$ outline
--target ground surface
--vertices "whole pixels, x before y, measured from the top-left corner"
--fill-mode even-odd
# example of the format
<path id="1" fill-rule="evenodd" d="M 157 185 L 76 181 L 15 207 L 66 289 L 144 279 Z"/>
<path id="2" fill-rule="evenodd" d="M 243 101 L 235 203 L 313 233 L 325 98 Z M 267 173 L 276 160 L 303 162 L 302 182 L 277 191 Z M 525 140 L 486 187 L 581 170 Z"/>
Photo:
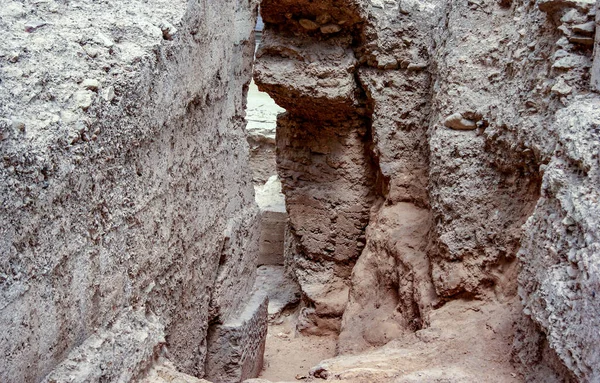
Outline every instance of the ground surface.
<path id="1" fill-rule="evenodd" d="M 279 319 L 280 324 L 274 324 L 269 327 L 266 346 L 264 368 L 260 378 L 272 381 L 295 381 L 297 377 L 307 377 L 311 367 L 326 359 L 331 358 L 335 355 L 335 351 L 337 339 L 332 336 L 321 337 L 315 336 L 304 336 L 295 331 L 295 319 L 296 315 L 288 312 Z"/>
<path id="2" fill-rule="evenodd" d="M 464 383 L 477 381 L 502 383 L 523 382 L 523 377 L 511 366 L 512 333 L 514 324 L 515 312 L 507 309 L 504 305 L 480 302 L 454 301 L 431 313 L 431 327 L 392 341 L 383 347 L 352 355 L 334 356 L 336 339 L 332 337 L 294 336 L 293 327 L 294 315 L 286 316 L 280 325 L 272 325 L 269 329 L 265 359 L 265 368 L 260 378 L 274 382 L 302 380 L 313 381 L 340 381 L 357 383 L 378 382 L 431 382 Z"/>

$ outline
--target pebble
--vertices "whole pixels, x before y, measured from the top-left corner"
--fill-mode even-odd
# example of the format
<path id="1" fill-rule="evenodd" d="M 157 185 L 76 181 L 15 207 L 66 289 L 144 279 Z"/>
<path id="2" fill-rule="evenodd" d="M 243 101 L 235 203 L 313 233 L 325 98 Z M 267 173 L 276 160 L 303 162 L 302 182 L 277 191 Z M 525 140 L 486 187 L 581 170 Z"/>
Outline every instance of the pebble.
<path id="1" fill-rule="evenodd" d="M 18 62 L 19 58 L 20 58 L 20 54 L 17 52 L 13 52 L 8 55 L 8 60 L 10 63 L 14 63 Z"/>
<path id="2" fill-rule="evenodd" d="M 13 120 L 11 124 L 12 129 L 17 131 L 24 132 L 26 127 L 24 122 L 17 120 Z"/>
<path id="3" fill-rule="evenodd" d="M 102 97 L 105 101 L 110 102 L 114 99 L 115 95 L 114 88 L 113 86 L 108 86 L 102 93 Z"/>
<path id="4" fill-rule="evenodd" d="M 308 19 L 301 19 L 300 18 L 299 23 L 304 29 L 311 31 L 319 29 L 319 25 L 316 23 Z"/>
<path id="5" fill-rule="evenodd" d="M 86 79 L 81 83 L 82 87 L 89 90 L 96 91 L 98 90 L 100 86 L 100 82 L 98 80 L 92 79 Z"/>
<path id="6" fill-rule="evenodd" d="M 445 126 L 451 129 L 458 130 L 474 130 L 477 128 L 477 124 L 474 121 L 464 118 L 461 113 L 454 113 L 446 118 L 444 122 Z"/>
<path id="7" fill-rule="evenodd" d="M 410 63 L 407 68 L 408 70 L 415 71 L 419 71 L 423 70 L 427 68 L 427 64 L 425 63 Z"/>
<path id="8" fill-rule="evenodd" d="M 99 54 L 99 50 L 90 46 L 87 46 L 87 45 L 83 47 L 84 51 L 86 52 L 89 57 L 95 58 Z"/>
<path id="9" fill-rule="evenodd" d="M 376 8 L 383 9 L 385 8 L 382 0 L 371 0 L 371 5 Z"/>
<path id="10" fill-rule="evenodd" d="M 43 21 L 33 20 L 32 21 L 28 21 L 25 25 L 25 31 L 29 33 L 31 33 L 44 26 L 48 24 L 47 23 Z"/>
<path id="11" fill-rule="evenodd" d="M 78 91 L 74 93 L 74 99 L 77 107 L 86 110 L 92 105 L 92 93 L 86 90 L 81 90 L 83 91 Z"/>
<path id="12" fill-rule="evenodd" d="M 571 93 L 572 91 L 572 87 L 565 83 L 563 79 L 559 78 L 555 85 L 552 87 L 551 91 L 556 94 L 561 96 L 565 96 Z"/>
<path id="13" fill-rule="evenodd" d="M 320 29 L 323 34 L 330 34 L 339 32 L 342 28 L 339 25 L 335 24 L 329 24 L 322 26 Z"/>
<path id="14" fill-rule="evenodd" d="M 589 46 L 593 46 L 594 44 L 594 38 L 586 36 L 576 34 L 569 37 L 569 41 L 572 43 L 584 45 Z"/>
<path id="15" fill-rule="evenodd" d="M 170 23 L 166 21 L 162 21 L 160 25 L 160 28 L 162 32 L 164 40 L 172 40 L 176 34 L 178 30 Z"/>
<path id="16" fill-rule="evenodd" d="M 113 40 L 104 34 L 100 32 L 96 35 L 95 41 L 100 44 L 105 46 L 105 47 L 109 48 L 114 46 L 114 44 Z"/>
<path id="17" fill-rule="evenodd" d="M 575 25 L 572 28 L 575 33 L 578 33 L 586 35 L 591 35 L 594 33 L 595 29 L 595 24 L 593 21 L 587 23 Z"/>

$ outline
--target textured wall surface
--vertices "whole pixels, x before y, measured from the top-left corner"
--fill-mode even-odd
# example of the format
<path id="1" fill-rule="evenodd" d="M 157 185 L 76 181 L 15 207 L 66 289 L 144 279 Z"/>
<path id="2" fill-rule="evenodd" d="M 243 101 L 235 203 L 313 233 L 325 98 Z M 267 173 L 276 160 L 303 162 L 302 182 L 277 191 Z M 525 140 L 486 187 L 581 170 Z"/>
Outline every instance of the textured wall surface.
<path id="1" fill-rule="evenodd" d="M 119 331 L 131 311 L 144 313 L 164 327 L 164 341 L 176 366 L 186 373 L 203 376 L 208 325 L 231 320 L 253 285 L 258 239 L 253 189 L 247 163 L 247 146 L 244 130 L 244 92 L 250 80 L 254 43 L 252 35 L 257 3 L 250 1 L 85 1 L 76 3 L 4 1 L 0 13 L 0 126 L 0 255 L 0 380 L 7 382 L 36 382 L 46 375 L 78 346 L 89 347 L 89 338 L 105 331 Z M 116 362 L 104 366 L 104 378 L 119 376 L 118 368 L 140 368 Z M 136 337 L 124 337 L 125 347 L 135 349 Z"/>
<path id="2" fill-rule="evenodd" d="M 307 2 L 264 1 L 265 38 L 257 56 L 256 83 L 286 108 L 287 114 L 278 120 L 278 168 L 284 184 L 294 243 L 295 268 L 308 308 L 322 321 L 312 321 L 317 328 L 331 328 L 328 320 L 343 312 L 338 350 L 343 353 L 364 350 L 432 326 L 430 317 L 440 317 L 441 308 L 456 301 L 480 302 L 505 308 L 515 323 L 503 335 L 514 340 L 513 357 L 527 381 L 594 381 L 598 379 L 597 317 L 598 263 L 598 199 L 598 115 L 600 98 L 594 93 L 599 41 L 594 42 L 597 16 L 596 0 L 567 1 L 380 1 L 322 1 Z M 355 227 L 365 245 L 348 276 L 325 262 L 345 256 L 344 247 L 316 247 L 331 231 L 328 217 L 343 205 L 308 183 L 318 179 L 315 175 L 323 177 L 322 184 L 345 191 L 336 197 L 369 192 L 361 211 L 369 226 Z M 347 137 L 347 122 L 355 113 L 366 134 L 362 139 L 365 157 L 349 161 L 355 165 L 369 163 L 373 181 L 347 185 L 338 177 L 325 178 L 330 163 L 339 173 L 358 145 L 347 147 L 333 159 L 335 141 Z M 336 310 L 323 310 L 311 296 L 330 296 L 337 290 Z M 330 284 L 303 283 L 307 269 L 314 275 L 328 271 Z M 319 215 L 310 213 L 309 208 L 333 200 L 333 206 L 320 205 Z M 328 242 L 338 245 L 339 234 Z"/>

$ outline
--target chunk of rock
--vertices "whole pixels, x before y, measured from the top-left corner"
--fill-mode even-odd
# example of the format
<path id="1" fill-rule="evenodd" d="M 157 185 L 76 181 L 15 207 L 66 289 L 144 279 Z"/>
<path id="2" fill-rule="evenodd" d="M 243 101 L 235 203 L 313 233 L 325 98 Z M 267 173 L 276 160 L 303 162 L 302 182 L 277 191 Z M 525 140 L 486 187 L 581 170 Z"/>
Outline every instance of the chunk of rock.
<path id="1" fill-rule="evenodd" d="M 299 23 L 303 28 L 307 30 L 312 31 L 319 29 L 319 25 L 313 21 L 308 19 L 301 19 L 300 18 Z"/>
<path id="2" fill-rule="evenodd" d="M 572 87 L 565 83 L 565 81 L 561 78 L 560 78 L 552 88 L 551 91 L 556 94 L 561 96 L 565 96 L 571 93 L 572 91 Z"/>
<path id="3" fill-rule="evenodd" d="M 91 106 L 92 102 L 92 94 L 91 92 L 86 90 L 81 90 L 83 91 L 78 91 L 74 93 L 74 100 L 77 107 L 86 110 Z"/>
<path id="4" fill-rule="evenodd" d="M 89 90 L 96 91 L 98 90 L 100 86 L 100 82 L 98 80 L 92 79 L 86 79 L 81 83 L 82 87 Z"/>
<path id="5" fill-rule="evenodd" d="M 570 54 L 557 60 L 552 66 L 554 69 L 567 70 L 573 69 L 579 67 L 588 67 L 589 65 L 588 58 L 583 56 Z"/>
<path id="6" fill-rule="evenodd" d="M 576 34 L 569 37 L 569 40 L 571 43 L 585 45 L 590 47 L 594 45 L 594 38 L 582 35 L 581 35 Z"/>
<path id="7" fill-rule="evenodd" d="M 476 122 L 465 118 L 463 116 L 461 113 L 455 113 L 446 118 L 444 122 L 445 126 L 451 129 L 458 130 L 473 130 L 477 128 Z"/>
<path id="8" fill-rule="evenodd" d="M 166 40 L 172 40 L 176 34 L 177 33 L 177 29 L 170 23 L 166 21 L 162 21 L 159 27 L 160 27 L 161 31 L 162 31 L 163 37 Z"/>
<path id="9" fill-rule="evenodd" d="M 427 68 L 427 64 L 425 63 L 410 63 L 407 68 L 408 70 L 415 71 L 419 71 L 423 70 Z"/>
<path id="10" fill-rule="evenodd" d="M 31 33 L 47 25 L 47 23 L 43 21 L 37 20 L 31 20 L 33 21 L 28 21 L 25 25 L 25 31 L 29 33 Z"/>
<path id="11" fill-rule="evenodd" d="M 114 46 L 114 42 L 111 38 L 100 32 L 99 31 L 95 37 L 94 41 L 108 48 L 110 48 Z"/>
<path id="12" fill-rule="evenodd" d="M 339 32 L 342 28 L 339 25 L 335 24 L 329 24 L 322 26 L 320 29 L 323 34 L 331 34 Z"/>
<path id="13" fill-rule="evenodd" d="M 588 22 L 583 24 L 574 25 L 572 28 L 573 32 L 586 35 L 591 35 L 594 33 L 595 29 L 595 24 L 592 20 L 592 22 Z"/>
<path id="14" fill-rule="evenodd" d="M 286 271 L 284 266 L 274 266 L 262 266 L 257 269 L 257 277 L 255 282 L 254 289 L 267 295 L 269 300 L 268 307 L 268 314 L 270 320 L 276 319 L 286 308 L 293 306 L 299 303 L 301 295 L 301 291 L 297 282 L 293 280 L 292 276 Z"/>
<path id="15" fill-rule="evenodd" d="M 259 206 L 261 219 L 261 231 L 259 252 L 258 265 L 284 265 L 284 235 L 287 222 L 287 215 L 284 196 L 281 192 L 281 183 L 277 176 L 271 176 L 264 186 L 259 185 L 255 186 L 256 201 Z"/>
<path id="16" fill-rule="evenodd" d="M 114 99 L 115 96 L 114 87 L 110 86 L 108 88 L 104 89 L 104 90 L 102 93 L 102 97 L 105 101 L 110 102 Z"/>
<path id="17" fill-rule="evenodd" d="M 576 8 L 586 10 L 595 3 L 595 0 L 538 0 L 537 3 L 539 9 L 544 12 L 550 13 L 554 13 L 562 11 L 568 8 Z"/>
<path id="18" fill-rule="evenodd" d="M 241 314 L 233 321 L 210 327 L 207 340 L 206 378 L 215 383 L 229 383 L 240 382 L 246 379 L 256 378 L 262 369 L 268 322 L 268 299 L 263 293 L 255 293 L 250 300 Z"/>

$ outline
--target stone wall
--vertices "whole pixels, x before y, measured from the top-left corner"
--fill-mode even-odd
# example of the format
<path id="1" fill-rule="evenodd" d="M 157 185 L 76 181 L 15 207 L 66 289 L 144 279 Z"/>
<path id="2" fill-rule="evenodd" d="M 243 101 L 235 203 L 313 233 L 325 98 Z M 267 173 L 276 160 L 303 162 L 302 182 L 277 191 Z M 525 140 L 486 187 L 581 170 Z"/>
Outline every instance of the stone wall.
<path id="1" fill-rule="evenodd" d="M 596 210 L 599 97 L 594 91 L 597 70 L 592 68 L 597 1 L 569 1 L 333 1 L 326 0 L 310 2 L 264 1 L 265 38 L 259 51 L 255 81 L 288 110 L 278 121 L 278 168 L 290 216 L 296 272 L 306 301 L 305 315 L 315 332 L 337 330 L 334 318 L 343 314 L 338 349 L 343 353 L 361 351 L 428 327 L 430 317 L 451 302 L 477 302 L 505 307 L 507 315 L 516 311 L 513 356 L 528 381 L 597 381 L 596 318 L 598 223 L 592 219 Z M 362 224 L 343 230 L 343 237 L 334 231 L 345 224 L 331 219 L 343 217 L 346 196 L 361 195 L 356 211 Z M 345 169 L 354 175 L 371 174 L 348 184 Z M 362 244 L 349 250 L 341 245 L 345 239 Z M 340 141 L 347 146 L 334 150 Z M 338 260 L 348 269 L 340 270 Z"/>
<path id="2" fill-rule="evenodd" d="M 0 327 L 4 330 L 0 340 L 0 380 L 8 382 L 38 382 L 68 356 L 75 357 L 98 334 L 116 332 L 115 322 L 127 327 L 126 313 L 133 311 L 152 318 L 164 329 L 164 340 L 156 337 L 147 340 L 153 358 L 153 342 L 168 348 L 170 357 L 181 371 L 198 376 L 204 375 L 208 322 L 216 324 L 233 320 L 253 286 L 258 241 L 257 212 L 247 159 L 248 148 L 244 130 L 244 94 L 250 81 L 254 44 L 252 35 L 257 5 L 254 1 L 151 1 L 58 2 L 28 3 L 17 1 L 4 2 L 0 11 L 0 127 L 2 139 L 0 143 Z M 126 368 L 137 372 L 152 361 L 131 354 L 131 362 L 104 364 L 98 379 L 116 379 Z M 144 348 L 141 337 L 121 338 L 124 356 L 129 349 Z"/>

